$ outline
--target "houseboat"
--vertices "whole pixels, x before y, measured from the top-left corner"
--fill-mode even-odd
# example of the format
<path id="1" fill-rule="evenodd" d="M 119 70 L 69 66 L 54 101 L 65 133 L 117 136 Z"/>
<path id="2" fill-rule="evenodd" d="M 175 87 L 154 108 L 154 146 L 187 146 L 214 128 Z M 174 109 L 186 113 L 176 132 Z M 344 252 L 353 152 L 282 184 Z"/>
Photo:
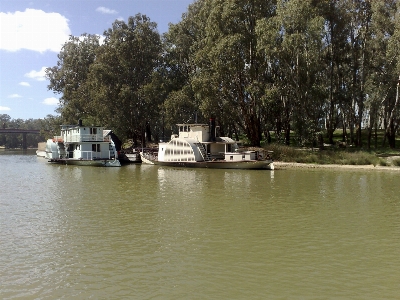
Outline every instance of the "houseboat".
<path id="1" fill-rule="evenodd" d="M 272 170 L 274 168 L 272 160 L 267 153 L 262 153 L 259 151 L 241 151 L 237 143 L 232 139 L 228 137 L 221 137 L 217 135 L 217 127 L 214 119 L 210 119 L 210 124 L 177 124 L 179 130 L 178 135 L 172 135 L 169 142 L 159 144 L 158 152 L 141 152 L 141 158 L 143 163 L 166 166 L 182 167 L 203 168 L 234 169 L 268 169 Z"/>
<path id="2" fill-rule="evenodd" d="M 80 119 L 78 125 L 61 125 L 61 135 L 47 140 L 45 158 L 47 158 L 49 162 L 54 163 L 77 165 L 102 166 L 109 167 L 113 166 L 118 167 L 121 165 L 118 159 L 118 151 L 117 151 L 115 138 L 110 130 L 105 130 L 100 126 L 84 126 Z"/>

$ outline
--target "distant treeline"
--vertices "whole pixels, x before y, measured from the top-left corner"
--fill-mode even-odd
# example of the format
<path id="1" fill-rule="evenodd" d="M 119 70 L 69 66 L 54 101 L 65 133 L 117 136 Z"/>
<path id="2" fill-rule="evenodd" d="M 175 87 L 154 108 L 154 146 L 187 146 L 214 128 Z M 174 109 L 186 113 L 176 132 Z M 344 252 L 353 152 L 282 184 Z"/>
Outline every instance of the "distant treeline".
<path id="1" fill-rule="evenodd" d="M 25 120 L 21 119 L 12 119 L 9 115 L 5 114 L 0 114 L 0 129 L 28 129 L 41 130 L 41 134 L 27 134 L 27 147 L 32 148 L 37 148 L 39 142 L 44 142 L 47 138 L 57 134 L 56 130 L 59 130 L 59 125 L 61 121 L 60 117 L 49 115 L 43 119 L 29 119 Z M 22 134 L 14 134 L 0 133 L 0 146 L 7 148 L 22 148 L 23 139 Z"/>
<path id="2" fill-rule="evenodd" d="M 79 37 L 71 36 L 59 53 L 57 65 L 46 70 L 50 90 L 61 95 L 59 111 L 64 123 L 76 123 L 78 119 L 112 128 L 121 137 L 140 141 L 144 138 L 157 140 L 169 135 L 175 123 L 207 122 L 210 116 L 215 116 L 222 134 L 237 137 L 244 133 L 252 144 L 258 147 L 271 131 L 275 131 L 279 141 L 286 144 L 295 143 L 302 145 L 312 143 L 318 136 L 333 144 L 334 129 L 343 128 L 343 140 L 358 146 L 370 146 L 377 128 L 385 128 L 386 140 L 391 147 L 395 147 L 395 138 L 399 123 L 398 78 L 400 74 L 400 27 L 399 2 L 394 0 L 252 0 L 199 0 L 191 4 L 179 23 L 170 25 L 168 32 L 161 36 L 157 30 L 157 25 L 142 13 L 129 18 L 127 22 L 117 20 L 104 33 L 104 41 L 95 35 L 84 34 Z M 361 145 L 361 128 L 368 130 L 367 145 Z"/>

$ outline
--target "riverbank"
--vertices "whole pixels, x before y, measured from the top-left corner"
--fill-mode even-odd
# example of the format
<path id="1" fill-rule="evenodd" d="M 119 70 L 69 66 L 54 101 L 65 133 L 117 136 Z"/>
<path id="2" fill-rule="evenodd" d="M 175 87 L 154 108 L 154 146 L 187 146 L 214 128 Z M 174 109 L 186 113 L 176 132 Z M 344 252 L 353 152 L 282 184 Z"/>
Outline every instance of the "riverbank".
<path id="1" fill-rule="evenodd" d="M 329 164 L 311 164 L 301 163 L 287 162 L 283 162 L 275 161 L 274 166 L 275 170 L 294 169 L 342 169 L 355 170 L 353 169 L 362 170 L 383 170 L 396 171 L 400 171 L 400 167 L 390 166 L 382 166 L 376 165 L 378 166 L 370 165 L 351 165 Z"/>
<path id="2" fill-rule="evenodd" d="M 274 165 L 276 169 L 285 169 L 289 168 L 304 169 L 321 168 L 330 169 L 334 168 L 347 169 L 398 170 L 400 170 L 400 151 L 397 149 L 381 149 L 377 151 L 358 149 L 335 149 L 325 150 L 306 148 L 300 148 L 276 144 L 271 144 L 263 150 L 269 151 L 275 161 Z"/>

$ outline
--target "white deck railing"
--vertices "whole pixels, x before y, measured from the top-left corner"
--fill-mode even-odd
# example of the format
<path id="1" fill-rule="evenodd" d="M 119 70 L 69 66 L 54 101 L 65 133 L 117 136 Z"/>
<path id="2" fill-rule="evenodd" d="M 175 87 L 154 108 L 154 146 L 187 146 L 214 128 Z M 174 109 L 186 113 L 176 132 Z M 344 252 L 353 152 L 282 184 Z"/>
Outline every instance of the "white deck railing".
<path id="1" fill-rule="evenodd" d="M 74 134 L 72 135 L 56 136 L 53 138 L 59 141 L 74 143 L 72 142 L 83 142 L 98 141 L 102 141 L 109 142 L 110 140 L 108 136 L 104 138 L 102 134 L 81 134 L 83 135 Z"/>
<path id="2" fill-rule="evenodd" d="M 92 160 L 93 158 L 93 153 L 97 153 L 101 154 L 99 152 L 87 151 L 79 151 L 81 152 L 81 156 L 79 156 L 83 159 L 88 160 Z M 108 158 L 109 160 L 111 158 L 111 154 L 109 150 L 108 152 Z M 94 157 L 97 158 L 105 158 L 103 157 Z"/>
<path id="3" fill-rule="evenodd" d="M 93 156 L 93 152 L 91 151 L 81 151 L 81 158 L 87 160 L 92 160 Z"/>

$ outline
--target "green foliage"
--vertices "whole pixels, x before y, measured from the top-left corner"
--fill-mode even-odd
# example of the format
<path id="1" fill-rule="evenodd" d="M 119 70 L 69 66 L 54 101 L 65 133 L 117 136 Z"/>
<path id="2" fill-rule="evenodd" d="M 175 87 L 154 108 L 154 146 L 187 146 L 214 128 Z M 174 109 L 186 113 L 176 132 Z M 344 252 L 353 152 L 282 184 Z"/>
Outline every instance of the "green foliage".
<path id="1" fill-rule="evenodd" d="M 61 94 L 60 105 L 57 111 L 61 114 L 65 123 L 74 124 L 80 119 L 90 116 L 89 110 L 91 101 L 87 85 L 87 81 L 90 67 L 94 62 L 96 55 L 96 51 L 99 46 L 99 36 L 83 34 L 79 37 L 70 36 L 69 41 L 64 44 L 61 51 L 58 55 L 58 59 L 57 66 L 46 69 L 46 76 L 49 81 L 48 89 L 53 91 L 54 93 Z"/>
<path id="2" fill-rule="evenodd" d="M 319 1 L 307 0 L 276 1 L 272 0 L 198 0 L 191 4 L 179 23 L 170 25 L 169 31 L 161 38 L 149 18 L 140 14 L 129 18 L 128 22 L 115 21 L 105 33 L 105 42 L 100 45 L 98 37 L 93 35 L 72 36 L 62 49 L 57 66 L 47 69 L 47 77 L 50 81 L 49 89 L 61 94 L 59 111 L 64 122 L 73 123 L 80 118 L 88 122 L 100 123 L 115 130 L 121 137 L 142 141 L 145 129 L 156 139 L 165 133 L 165 127 L 171 128 L 175 123 L 205 121 L 212 115 L 216 118 L 222 132 L 238 136 L 239 132 L 245 134 L 251 145 L 260 146 L 264 132 L 275 130 L 280 143 L 307 146 L 315 144 L 316 136 L 322 131 L 329 144 L 335 143 L 334 131 L 342 127 L 344 133 L 340 139 L 361 149 L 373 145 L 373 133 L 382 126 L 389 146 L 395 148 L 397 130 L 400 124 L 400 102 L 397 96 L 397 79 L 400 70 L 398 42 L 400 35 L 400 20 L 397 2 L 389 0 L 364 1 L 334 0 Z M 368 133 L 366 139 L 363 135 L 362 126 Z"/>

